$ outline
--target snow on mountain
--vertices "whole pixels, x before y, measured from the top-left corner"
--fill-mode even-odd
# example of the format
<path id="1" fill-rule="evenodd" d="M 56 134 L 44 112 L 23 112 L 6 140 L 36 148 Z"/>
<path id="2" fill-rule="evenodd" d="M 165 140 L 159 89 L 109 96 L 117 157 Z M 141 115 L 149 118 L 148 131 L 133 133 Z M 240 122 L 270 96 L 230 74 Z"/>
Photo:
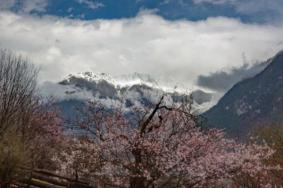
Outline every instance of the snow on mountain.
<path id="1" fill-rule="evenodd" d="M 157 81 L 151 76 L 147 74 L 135 73 L 131 74 L 123 75 L 115 77 L 121 87 L 136 85 L 146 85 L 151 87 L 158 88 L 159 85 Z"/>
<path id="2" fill-rule="evenodd" d="M 187 92 L 183 92 L 175 87 L 161 86 L 158 81 L 151 76 L 146 74 L 136 73 L 127 75 L 111 76 L 105 73 L 84 72 L 76 74 L 70 75 L 65 79 L 58 83 L 45 82 L 41 87 L 41 91 L 44 96 L 51 96 L 59 101 L 78 100 L 82 101 L 91 100 L 98 101 L 109 108 L 117 108 L 115 107 L 123 108 L 124 111 L 128 111 L 134 107 L 150 108 L 158 102 L 162 95 L 166 95 L 167 103 L 169 104 L 173 102 L 178 103 L 182 102 L 182 96 L 188 96 L 191 94 L 193 98 L 193 108 L 196 113 L 200 113 L 206 110 L 213 105 L 213 94 L 205 92 L 201 90 L 196 90 L 189 93 Z"/>
<path id="3" fill-rule="evenodd" d="M 111 76 L 105 73 L 101 73 L 87 72 L 80 72 L 82 73 L 72 74 L 68 75 L 68 76 L 65 80 L 71 81 L 69 80 L 74 77 L 83 79 L 90 82 L 96 82 L 105 81 L 112 84 L 116 86 L 117 84 L 118 86 L 117 80 L 116 80 Z"/>
<path id="4" fill-rule="evenodd" d="M 151 76 L 147 74 L 137 73 L 120 75 L 118 76 L 112 76 L 106 73 L 83 72 L 82 72 L 81 73 L 75 74 L 70 74 L 66 80 L 67 80 L 73 77 L 84 79 L 90 82 L 98 82 L 105 81 L 115 86 L 116 87 L 124 87 L 136 85 L 146 85 L 150 87 L 158 88 L 159 86 L 158 81 L 157 81 Z"/>

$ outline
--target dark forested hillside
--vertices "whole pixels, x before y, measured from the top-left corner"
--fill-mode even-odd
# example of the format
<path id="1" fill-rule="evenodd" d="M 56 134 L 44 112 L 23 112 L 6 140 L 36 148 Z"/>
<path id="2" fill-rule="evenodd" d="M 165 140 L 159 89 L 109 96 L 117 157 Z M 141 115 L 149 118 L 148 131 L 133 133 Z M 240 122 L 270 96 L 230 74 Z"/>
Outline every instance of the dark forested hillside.
<path id="1" fill-rule="evenodd" d="M 224 96 L 218 103 L 218 104 L 202 115 L 206 118 L 209 126 L 225 129 L 230 135 L 244 138 L 253 128 L 259 125 L 268 124 L 283 121 L 283 50 L 274 57 L 270 59 L 270 63 L 265 70 L 254 77 L 244 80 L 238 83 L 224 95 Z"/>

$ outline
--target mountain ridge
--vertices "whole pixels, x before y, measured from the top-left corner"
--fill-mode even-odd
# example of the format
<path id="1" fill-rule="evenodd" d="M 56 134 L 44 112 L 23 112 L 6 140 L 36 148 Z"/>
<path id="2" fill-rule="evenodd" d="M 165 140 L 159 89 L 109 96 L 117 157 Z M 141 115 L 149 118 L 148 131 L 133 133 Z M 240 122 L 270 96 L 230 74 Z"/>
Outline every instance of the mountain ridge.
<path id="1" fill-rule="evenodd" d="M 213 93 L 209 93 L 199 89 L 195 90 L 190 93 L 180 91 L 173 87 L 169 89 L 160 86 L 156 80 L 149 75 L 137 73 L 131 74 L 132 75 L 113 76 L 103 73 L 84 72 L 86 73 L 71 74 L 61 81 L 57 83 L 46 82 L 46 83 L 42 85 L 41 90 L 43 91 L 44 95 L 51 96 L 59 101 L 74 100 L 85 101 L 92 100 L 100 102 L 111 108 L 115 106 L 122 106 L 126 111 L 133 107 L 149 108 L 158 102 L 162 95 L 166 95 L 168 103 L 180 103 L 182 96 L 192 96 L 194 108 L 196 113 L 200 113 L 210 107 L 213 100 Z"/>
<path id="2" fill-rule="evenodd" d="M 282 115 L 283 113 L 283 91 L 283 51 L 281 51 L 268 61 L 272 61 L 263 71 L 251 78 L 246 79 L 237 83 L 221 98 L 217 104 L 203 114 L 207 121 L 208 126 L 217 128 L 226 129 L 229 135 L 240 137 L 246 137 L 249 133 L 251 131 L 258 126 L 266 124 L 270 124 L 283 121 Z"/>

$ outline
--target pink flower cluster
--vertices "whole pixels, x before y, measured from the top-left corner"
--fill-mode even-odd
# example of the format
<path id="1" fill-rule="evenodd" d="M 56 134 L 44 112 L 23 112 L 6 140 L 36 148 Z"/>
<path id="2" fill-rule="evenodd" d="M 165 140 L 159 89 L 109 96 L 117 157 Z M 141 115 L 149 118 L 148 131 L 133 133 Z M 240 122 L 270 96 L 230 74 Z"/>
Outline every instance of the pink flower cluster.
<path id="1" fill-rule="evenodd" d="M 146 114 L 138 121 L 138 125 L 134 126 L 125 119 L 123 114 L 118 111 L 101 113 L 103 112 L 95 106 L 93 108 L 81 124 L 94 135 L 83 140 L 85 141 L 73 140 L 68 151 L 65 155 L 65 160 L 61 161 L 62 169 L 67 170 L 69 169 L 76 170 L 78 174 L 92 178 L 95 183 L 106 185 L 116 185 L 128 187 L 147 187 L 151 185 L 160 186 L 164 183 L 169 184 L 179 185 L 187 187 L 197 187 L 213 185 L 221 183 L 236 182 L 237 177 L 246 174 L 252 177 L 264 177 L 268 172 L 271 167 L 264 164 L 263 160 L 267 159 L 274 153 L 269 147 L 252 144 L 249 145 L 237 143 L 233 140 L 225 138 L 223 131 L 214 129 L 208 130 L 202 130 L 197 124 L 194 118 L 184 106 L 170 108 L 161 106 L 161 102 L 152 117 L 149 116 L 154 112 Z M 268 185 L 268 181 L 266 182 L 264 178 L 261 183 L 262 186 Z"/>

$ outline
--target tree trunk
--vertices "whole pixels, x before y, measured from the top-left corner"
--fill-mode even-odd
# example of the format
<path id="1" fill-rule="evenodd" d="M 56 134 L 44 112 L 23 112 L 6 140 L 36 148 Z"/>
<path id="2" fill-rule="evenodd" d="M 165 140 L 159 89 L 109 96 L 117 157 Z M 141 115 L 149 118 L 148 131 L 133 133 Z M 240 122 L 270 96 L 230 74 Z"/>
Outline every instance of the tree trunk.
<path id="1" fill-rule="evenodd" d="M 0 187 L 3 188 L 8 188 L 9 187 L 9 183 L 4 182 L 0 184 Z"/>
<path id="2" fill-rule="evenodd" d="M 139 170 L 139 166 L 142 162 L 141 150 L 139 149 L 134 149 L 132 152 L 134 156 L 135 160 L 135 164 L 136 168 L 134 170 L 134 174 L 135 176 L 138 175 L 142 175 L 142 173 L 140 169 Z M 145 177 L 131 177 L 130 180 L 130 188 L 146 188 L 146 179 Z"/>
<path id="3" fill-rule="evenodd" d="M 132 177 L 134 178 L 130 178 L 130 187 L 128 188 L 146 188 L 146 184 L 145 186 L 146 179 L 142 177 Z"/>

